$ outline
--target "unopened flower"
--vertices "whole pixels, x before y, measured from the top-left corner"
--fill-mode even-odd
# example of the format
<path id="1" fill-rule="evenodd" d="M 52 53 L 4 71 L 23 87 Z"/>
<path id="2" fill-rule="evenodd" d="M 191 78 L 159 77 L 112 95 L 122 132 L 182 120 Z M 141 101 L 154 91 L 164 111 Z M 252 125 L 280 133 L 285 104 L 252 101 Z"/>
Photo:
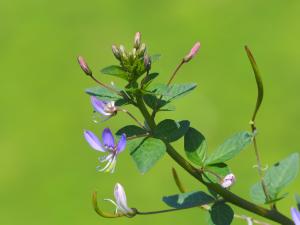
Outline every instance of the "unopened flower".
<path id="1" fill-rule="evenodd" d="M 200 42 L 197 42 L 190 51 L 184 58 L 183 60 L 185 63 L 190 61 L 197 53 L 200 47 Z"/>
<path id="2" fill-rule="evenodd" d="M 119 46 L 119 51 L 122 58 L 127 59 L 128 59 L 128 57 L 124 46 L 122 45 Z"/>
<path id="3" fill-rule="evenodd" d="M 78 62 L 81 68 L 84 72 L 86 75 L 91 76 L 92 74 L 92 72 L 89 67 L 88 64 L 87 64 L 82 56 L 78 56 Z"/>
<path id="4" fill-rule="evenodd" d="M 135 214 L 134 210 L 128 207 L 127 202 L 126 194 L 124 189 L 122 185 L 118 183 L 115 185 L 114 192 L 115 201 L 114 201 L 110 199 L 104 199 L 108 201 L 109 201 L 115 205 L 116 207 L 116 214 L 120 213 L 124 214 L 128 216 L 132 216 Z"/>
<path id="5" fill-rule="evenodd" d="M 295 224 L 296 225 L 300 225 L 300 212 L 295 208 L 291 208 L 291 213 L 293 220 Z"/>
<path id="6" fill-rule="evenodd" d="M 151 61 L 150 57 L 146 54 L 144 57 L 144 66 L 147 71 L 149 71 L 151 68 Z"/>
<path id="7" fill-rule="evenodd" d="M 134 43 L 134 48 L 138 49 L 140 47 L 141 41 L 141 34 L 142 33 L 138 32 L 135 34 Z"/>
<path id="8" fill-rule="evenodd" d="M 109 117 L 114 116 L 117 112 L 117 108 L 114 101 L 107 101 L 99 100 L 97 97 L 93 96 L 91 98 L 91 102 L 95 111 L 103 115 L 103 116 L 107 116 Z"/>
<path id="9" fill-rule="evenodd" d="M 119 60 L 121 59 L 121 56 L 118 48 L 114 45 L 112 45 L 112 51 L 115 57 Z"/>
<path id="10" fill-rule="evenodd" d="M 143 42 L 137 52 L 137 55 L 140 57 L 144 56 L 144 55 L 146 51 L 146 44 L 144 43 Z"/>
<path id="11" fill-rule="evenodd" d="M 229 173 L 231 174 L 226 175 L 221 182 L 222 183 L 220 183 L 223 188 L 228 188 L 234 184 L 236 180 L 235 175 L 233 173 Z"/>
<path id="12" fill-rule="evenodd" d="M 115 141 L 111 131 L 109 128 L 105 128 L 102 133 L 102 144 L 96 135 L 92 132 L 87 130 L 84 131 L 84 136 L 86 140 L 92 148 L 98 151 L 105 152 L 109 154 L 107 155 L 99 158 L 99 162 L 102 163 L 106 162 L 105 166 L 101 168 L 99 165 L 98 170 L 98 171 L 102 172 L 104 171 L 113 173 L 115 169 L 117 158 L 120 153 L 125 149 L 126 145 L 126 135 L 122 134 L 120 139 L 118 143 L 115 143 Z"/>

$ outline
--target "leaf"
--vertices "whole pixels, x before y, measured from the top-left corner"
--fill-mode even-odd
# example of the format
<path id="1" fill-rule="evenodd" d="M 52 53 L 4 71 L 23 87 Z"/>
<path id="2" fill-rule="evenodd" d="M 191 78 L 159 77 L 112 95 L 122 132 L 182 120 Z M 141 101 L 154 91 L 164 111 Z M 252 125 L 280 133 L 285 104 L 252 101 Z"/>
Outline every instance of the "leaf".
<path id="1" fill-rule="evenodd" d="M 111 101 L 115 101 L 123 99 L 122 97 L 115 93 L 111 91 L 106 88 L 98 86 L 97 87 L 87 88 L 85 92 L 90 95 L 95 96 L 97 96 L 99 99 L 104 100 Z"/>
<path id="2" fill-rule="evenodd" d="M 139 127 L 135 125 L 129 125 L 127 126 L 126 126 L 120 129 L 116 132 L 116 135 L 121 136 L 124 132 L 126 135 L 126 137 L 130 137 L 134 136 L 143 135 L 147 134 L 148 132 L 140 127 Z"/>
<path id="3" fill-rule="evenodd" d="M 160 74 L 158 73 L 150 73 L 152 74 L 148 74 L 145 78 L 143 84 L 144 82 L 144 87 L 146 87 Z"/>
<path id="4" fill-rule="evenodd" d="M 209 204 L 215 201 L 215 199 L 209 195 L 204 192 L 200 191 L 196 191 L 192 192 L 189 192 L 181 194 L 174 195 L 162 197 L 164 198 L 162 200 L 169 206 L 173 208 L 187 208 L 199 206 L 207 204 Z"/>
<path id="5" fill-rule="evenodd" d="M 101 70 L 101 73 L 114 76 L 127 80 L 129 79 L 128 73 L 122 69 L 122 67 L 114 65 L 112 65 L 107 67 L 106 67 Z"/>
<path id="6" fill-rule="evenodd" d="M 132 140 L 128 142 L 128 146 L 127 146 L 130 152 L 130 154 L 135 162 L 140 172 L 143 173 L 147 172 L 150 168 L 152 168 L 159 159 L 164 155 L 166 151 L 166 147 L 163 141 L 159 139 L 148 137 L 142 139 L 141 138 Z"/>
<path id="7" fill-rule="evenodd" d="M 252 117 L 252 121 L 255 121 L 256 115 L 259 109 L 263 99 L 264 90 L 263 85 L 262 79 L 257 65 L 255 60 L 250 50 L 246 45 L 245 48 L 246 52 L 251 64 L 252 68 L 254 72 L 256 81 L 258 94 L 255 109 Z"/>
<path id="8" fill-rule="evenodd" d="M 159 99 L 158 97 L 153 95 L 147 94 L 146 93 L 143 97 L 144 100 L 147 105 L 148 106 L 152 109 L 156 109 L 154 108 L 160 109 L 168 103 L 164 100 Z"/>
<path id="9" fill-rule="evenodd" d="M 191 127 L 190 126 L 188 130 L 185 134 L 184 139 L 184 147 L 187 158 L 197 165 L 202 166 L 206 156 L 207 144 L 205 138 L 200 132 L 195 129 Z"/>
<path id="10" fill-rule="evenodd" d="M 229 225 L 232 223 L 234 215 L 234 212 L 230 206 L 222 202 L 216 202 L 212 207 L 210 211 L 210 218 L 212 223 L 209 224 L 220 225 Z"/>
<path id="11" fill-rule="evenodd" d="M 220 179 L 222 179 L 231 172 L 230 169 L 227 164 L 223 163 L 217 163 L 219 164 L 215 164 L 207 166 L 204 169 L 205 172 L 203 173 L 205 174 L 204 179 L 208 182 L 219 183 L 220 181 Z M 217 174 L 219 177 L 219 178 L 216 176 L 213 174 Z"/>
<path id="12" fill-rule="evenodd" d="M 250 144 L 253 136 L 252 133 L 248 132 L 244 131 L 246 132 L 240 132 L 234 135 L 228 139 L 220 146 L 205 160 L 205 164 L 207 165 L 225 162 L 231 159 L 235 156 L 249 144 Z"/>
<path id="13" fill-rule="evenodd" d="M 167 103 L 177 98 L 181 97 L 185 95 L 196 88 L 197 85 L 194 83 L 189 83 L 185 84 L 176 84 L 168 86 L 169 85 L 164 84 L 160 84 L 150 85 L 150 87 L 148 89 L 149 92 L 153 94 L 158 96 L 163 95 L 162 100 L 166 101 Z"/>
<path id="14" fill-rule="evenodd" d="M 150 57 L 151 59 L 151 63 L 155 63 L 156 62 L 160 59 L 161 55 L 159 54 L 154 54 Z"/>
<path id="15" fill-rule="evenodd" d="M 178 122 L 175 121 L 170 119 L 165 119 L 167 120 L 164 120 L 159 123 L 154 131 L 154 134 L 155 136 L 167 141 L 168 142 L 173 142 L 181 138 L 186 133 L 189 128 L 190 122 L 186 120 L 185 120 Z"/>
<path id="16" fill-rule="evenodd" d="M 280 200 L 286 196 L 278 196 L 280 192 L 285 187 L 293 180 L 295 179 L 298 173 L 299 169 L 299 153 L 294 153 L 286 158 L 276 163 L 265 172 L 264 180 L 270 199 L 272 202 Z M 251 196 L 255 202 L 261 204 L 266 203 L 270 203 L 266 199 L 263 190 L 262 186 L 260 182 L 253 185 L 250 192 Z"/>
<path id="17" fill-rule="evenodd" d="M 177 108 L 173 105 L 170 104 L 166 105 L 159 109 L 158 111 L 175 111 L 176 109 Z"/>

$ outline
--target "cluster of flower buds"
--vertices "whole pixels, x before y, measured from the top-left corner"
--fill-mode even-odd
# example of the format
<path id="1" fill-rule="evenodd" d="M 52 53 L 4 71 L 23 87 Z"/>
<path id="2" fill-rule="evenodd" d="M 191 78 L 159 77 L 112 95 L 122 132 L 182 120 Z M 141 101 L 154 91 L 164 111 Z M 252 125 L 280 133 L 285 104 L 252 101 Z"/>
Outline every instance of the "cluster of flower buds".
<path id="1" fill-rule="evenodd" d="M 125 65 L 124 61 L 133 60 L 141 58 L 143 58 L 146 52 L 146 47 L 145 43 L 141 43 L 141 36 L 140 32 L 135 33 L 133 49 L 129 52 L 126 51 L 124 46 L 122 45 L 121 44 L 118 48 L 116 45 L 112 45 L 112 51 L 115 57 L 122 63 L 122 61 Z"/>
<path id="2" fill-rule="evenodd" d="M 141 33 L 137 31 L 134 38 L 133 47 L 131 51 L 126 51 L 125 47 L 122 45 L 118 46 L 114 45 L 112 45 L 112 52 L 115 57 L 120 63 L 121 66 L 124 71 L 127 71 L 132 76 L 134 76 L 129 78 L 129 80 L 135 80 L 140 76 L 146 71 L 149 71 L 151 67 L 150 57 L 147 55 L 146 50 L 146 44 L 141 42 Z"/>

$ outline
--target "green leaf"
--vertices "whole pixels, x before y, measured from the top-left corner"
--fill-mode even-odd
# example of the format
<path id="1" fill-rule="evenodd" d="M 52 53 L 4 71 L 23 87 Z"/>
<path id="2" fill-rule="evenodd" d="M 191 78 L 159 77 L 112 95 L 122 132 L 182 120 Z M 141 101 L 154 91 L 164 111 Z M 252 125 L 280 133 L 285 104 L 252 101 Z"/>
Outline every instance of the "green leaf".
<path id="1" fill-rule="evenodd" d="M 225 162 L 233 158 L 234 157 L 249 144 L 251 143 L 253 137 L 252 133 L 248 132 L 244 131 L 246 132 L 240 132 L 236 134 L 228 139 L 220 146 L 205 160 L 205 164 L 207 165 Z"/>
<path id="2" fill-rule="evenodd" d="M 223 163 L 217 163 L 219 164 L 215 164 L 207 166 L 204 169 L 205 172 L 203 173 L 205 174 L 204 178 L 207 182 L 218 183 L 220 182 L 220 179 L 222 179 L 231 172 L 230 169 L 227 164 Z M 216 174 L 220 177 L 218 177 L 213 174 Z"/>
<path id="3" fill-rule="evenodd" d="M 129 125 L 127 126 L 126 126 L 120 129 L 116 132 L 116 135 L 121 136 L 124 132 L 126 135 L 126 137 L 131 137 L 135 136 L 144 135 L 148 133 L 148 132 L 140 127 L 139 127 L 135 125 Z"/>
<path id="4" fill-rule="evenodd" d="M 164 120 L 159 123 L 154 131 L 154 134 L 155 136 L 167 141 L 168 142 L 173 142 L 179 139 L 188 131 L 190 123 L 189 121 L 185 120 L 178 122 L 175 121 L 170 119 L 165 119 L 167 120 Z"/>
<path id="5" fill-rule="evenodd" d="M 156 109 L 154 108 L 160 109 L 168 103 L 164 100 L 160 99 L 156 96 L 148 94 L 145 94 L 143 97 L 144 100 L 147 105 L 148 106 L 152 109 Z"/>
<path id="6" fill-rule="evenodd" d="M 207 144 L 205 138 L 200 132 L 195 129 L 191 127 L 190 126 L 188 130 L 185 134 L 184 139 L 184 147 L 187 158 L 197 165 L 202 166 L 206 156 Z"/>
<path id="7" fill-rule="evenodd" d="M 153 167 L 158 160 L 164 155 L 166 151 L 166 147 L 163 141 L 159 139 L 148 137 L 142 139 L 140 138 L 129 141 L 127 146 L 130 152 L 130 154 L 135 162 L 140 172 L 143 173 L 147 172 L 149 169 Z"/>
<path id="8" fill-rule="evenodd" d="M 294 153 L 286 158 L 276 163 L 268 169 L 265 173 L 264 180 L 270 199 L 272 202 L 280 200 L 286 196 L 279 196 L 280 191 L 285 187 L 293 180 L 295 179 L 298 173 L 299 169 L 299 153 Z M 253 200 L 257 203 L 261 204 L 266 203 L 270 203 L 270 201 L 267 201 L 264 194 L 262 186 L 260 182 L 253 185 L 251 189 L 250 194 Z"/>
<path id="9" fill-rule="evenodd" d="M 173 208 L 187 208 L 199 206 L 207 204 L 209 204 L 215 201 L 215 199 L 209 195 L 204 192 L 200 191 L 193 191 L 195 192 L 191 192 L 180 194 L 162 197 L 164 198 L 162 200 L 169 206 Z"/>
<path id="10" fill-rule="evenodd" d="M 111 91 L 106 88 L 98 86 L 97 87 L 87 88 L 85 92 L 90 95 L 95 96 L 97 96 L 99 99 L 104 100 L 111 101 L 115 101 L 123 99 L 121 96 Z"/>
<path id="11" fill-rule="evenodd" d="M 151 58 L 151 62 L 152 64 L 156 62 L 160 59 L 161 55 L 159 54 L 154 54 L 149 58 Z"/>
<path id="12" fill-rule="evenodd" d="M 229 225 L 232 223 L 234 215 L 234 212 L 230 206 L 222 202 L 216 202 L 212 207 L 210 211 L 210 224 L 219 225 Z"/>
<path id="13" fill-rule="evenodd" d="M 176 109 L 177 108 L 173 105 L 170 104 L 166 105 L 159 109 L 158 111 L 175 111 Z"/>
<path id="14" fill-rule="evenodd" d="M 177 84 L 169 85 L 169 86 L 165 84 L 158 84 L 152 85 L 150 86 L 149 91 L 155 95 L 159 95 L 158 96 L 162 95 L 163 97 L 162 99 L 167 102 L 169 102 L 177 98 L 181 97 L 185 95 L 196 88 L 197 85 L 194 83 L 188 83 L 186 84 Z"/>
<path id="15" fill-rule="evenodd" d="M 152 73 L 148 74 L 145 78 L 143 84 L 144 82 L 144 87 L 146 87 L 160 74 L 158 73 Z"/>
<path id="16" fill-rule="evenodd" d="M 122 67 L 114 65 L 112 65 L 107 67 L 106 67 L 101 70 L 101 73 L 114 76 L 127 80 L 129 79 L 128 73 L 122 69 Z"/>

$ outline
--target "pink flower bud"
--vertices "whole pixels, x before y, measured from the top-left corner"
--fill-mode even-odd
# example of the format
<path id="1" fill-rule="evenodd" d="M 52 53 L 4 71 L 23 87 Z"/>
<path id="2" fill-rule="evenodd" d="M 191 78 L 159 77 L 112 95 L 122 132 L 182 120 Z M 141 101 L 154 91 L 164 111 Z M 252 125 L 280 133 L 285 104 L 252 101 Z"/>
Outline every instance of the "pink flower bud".
<path id="1" fill-rule="evenodd" d="M 120 53 L 118 48 L 114 45 L 112 45 L 112 51 L 115 57 L 119 60 L 121 59 Z"/>
<path id="2" fill-rule="evenodd" d="M 92 71 L 90 69 L 82 56 L 79 56 L 78 58 L 78 62 L 81 68 L 85 73 L 86 75 L 90 76 L 92 75 Z"/>
<path id="3" fill-rule="evenodd" d="M 220 183 L 223 188 L 228 188 L 234 184 L 236 180 L 235 175 L 233 173 L 229 173 L 231 174 L 226 175 L 222 181 L 220 182 L 222 183 Z"/>
<path id="4" fill-rule="evenodd" d="M 185 59 L 183 59 L 185 63 L 190 61 L 196 54 L 198 51 L 200 47 L 200 42 L 197 42 L 190 51 L 184 58 Z"/>
<path id="5" fill-rule="evenodd" d="M 135 34 L 134 43 L 134 48 L 138 49 L 140 47 L 141 41 L 141 34 L 142 33 L 138 32 Z"/>

